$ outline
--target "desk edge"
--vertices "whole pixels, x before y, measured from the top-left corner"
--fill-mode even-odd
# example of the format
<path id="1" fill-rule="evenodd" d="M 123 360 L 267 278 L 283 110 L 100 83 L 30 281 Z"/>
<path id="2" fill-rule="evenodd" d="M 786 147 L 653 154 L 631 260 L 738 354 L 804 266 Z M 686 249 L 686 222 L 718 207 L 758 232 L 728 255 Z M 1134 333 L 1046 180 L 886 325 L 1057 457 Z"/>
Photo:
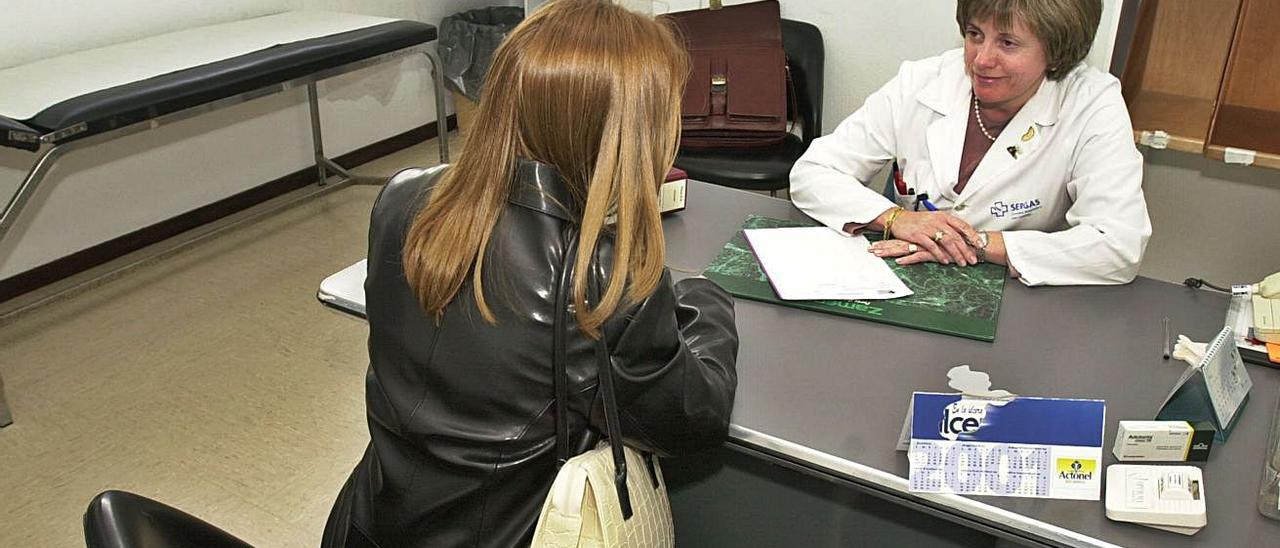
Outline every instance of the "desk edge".
<path id="1" fill-rule="evenodd" d="M 730 424 L 730 437 L 737 441 L 790 457 L 798 462 L 825 472 L 837 474 L 859 482 L 871 484 L 892 492 L 924 501 L 1018 531 L 1064 545 L 1103 548 L 1118 548 L 1118 546 L 1086 535 L 958 495 L 917 493 L 910 492 L 908 480 L 891 473 L 835 456 L 801 445 L 743 427 Z"/>

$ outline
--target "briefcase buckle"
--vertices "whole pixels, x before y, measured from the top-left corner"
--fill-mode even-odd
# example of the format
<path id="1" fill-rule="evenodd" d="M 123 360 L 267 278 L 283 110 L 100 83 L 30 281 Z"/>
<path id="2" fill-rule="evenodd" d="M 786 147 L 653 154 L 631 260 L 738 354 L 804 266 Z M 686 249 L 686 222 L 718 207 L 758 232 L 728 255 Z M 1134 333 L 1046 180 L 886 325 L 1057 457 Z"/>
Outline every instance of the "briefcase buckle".
<path id="1" fill-rule="evenodd" d="M 727 86 L 727 77 L 723 74 L 713 74 L 711 77 L 712 92 L 723 92 Z"/>

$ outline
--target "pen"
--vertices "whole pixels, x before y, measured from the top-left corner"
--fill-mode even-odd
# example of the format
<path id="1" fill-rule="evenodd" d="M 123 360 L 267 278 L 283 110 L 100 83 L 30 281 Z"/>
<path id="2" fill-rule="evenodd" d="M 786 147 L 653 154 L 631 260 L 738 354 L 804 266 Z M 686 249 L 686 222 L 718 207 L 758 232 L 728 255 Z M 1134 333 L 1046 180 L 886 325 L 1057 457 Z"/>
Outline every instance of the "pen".
<path id="1" fill-rule="evenodd" d="M 929 193 L 922 193 L 917 195 L 915 203 L 916 203 L 915 209 L 917 212 L 922 204 L 928 211 L 937 211 L 936 206 L 929 201 Z"/>
<path id="2" fill-rule="evenodd" d="M 1171 337 L 1170 332 L 1170 321 L 1168 317 L 1164 317 L 1162 320 L 1162 328 L 1163 336 L 1161 344 L 1163 359 L 1170 359 L 1170 353 L 1169 342 Z"/>
<path id="3" fill-rule="evenodd" d="M 892 176 L 894 183 L 899 195 L 907 195 L 911 193 L 906 185 L 905 181 L 903 178 L 897 161 L 895 160 L 892 166 Z"/>

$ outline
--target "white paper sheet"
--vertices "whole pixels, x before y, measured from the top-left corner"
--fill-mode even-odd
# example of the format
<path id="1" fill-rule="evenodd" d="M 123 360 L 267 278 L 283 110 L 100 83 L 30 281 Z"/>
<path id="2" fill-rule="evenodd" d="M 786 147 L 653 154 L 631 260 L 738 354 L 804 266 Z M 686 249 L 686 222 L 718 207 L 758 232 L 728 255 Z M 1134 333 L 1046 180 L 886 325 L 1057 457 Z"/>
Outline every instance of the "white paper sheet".
<path id="1" fill-rule="evenodd" d="M 839 235 L 827 227 L 795 227 L 791 228 L 748 229 L 744 232 L 761 266 L 778 296 L 784 300 L 873 300 L 899 298 L 913 294 L 885 262 L 868 251 L 869 243 L 864 236 L 847 237 Z"/>

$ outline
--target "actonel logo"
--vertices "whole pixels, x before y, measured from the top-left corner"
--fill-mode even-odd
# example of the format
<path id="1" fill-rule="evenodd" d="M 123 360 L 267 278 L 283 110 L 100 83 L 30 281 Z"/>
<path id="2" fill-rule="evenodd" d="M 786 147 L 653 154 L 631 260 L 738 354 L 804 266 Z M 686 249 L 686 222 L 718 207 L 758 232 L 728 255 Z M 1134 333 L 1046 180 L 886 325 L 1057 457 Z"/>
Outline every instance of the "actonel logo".
<path id="1" fill-rule="evenodd" d="M 1096 461 L 1092 459 L 1067 459 L 1059 458 L 1057 461 L 1057 470 L 1059 478 L 1063 480 L 1080 482 L 1093 480 L 1096 469 Z"/>
<path id="2" fill-rule="evenodd" d="M 1041 202 L 1037 199 L 1032 199 L 1028 200 L 1009 202 L 1000 201 L 994 202 L 990 208 L 990 214 L 998 218 L 1002 218 L 1008 215 L 1012 219 L 1016 219 L 1028 216 L 1035 211 L 1041 208 Z"/>
<path id="3" fill-rule="evenodd" d="M 1208 450 L 1210 446 L 1206 443 L 1202 442 L 1201 443 L 1197 443 L 1193 445 L 1193 449 L 1196 450 Z"/>

